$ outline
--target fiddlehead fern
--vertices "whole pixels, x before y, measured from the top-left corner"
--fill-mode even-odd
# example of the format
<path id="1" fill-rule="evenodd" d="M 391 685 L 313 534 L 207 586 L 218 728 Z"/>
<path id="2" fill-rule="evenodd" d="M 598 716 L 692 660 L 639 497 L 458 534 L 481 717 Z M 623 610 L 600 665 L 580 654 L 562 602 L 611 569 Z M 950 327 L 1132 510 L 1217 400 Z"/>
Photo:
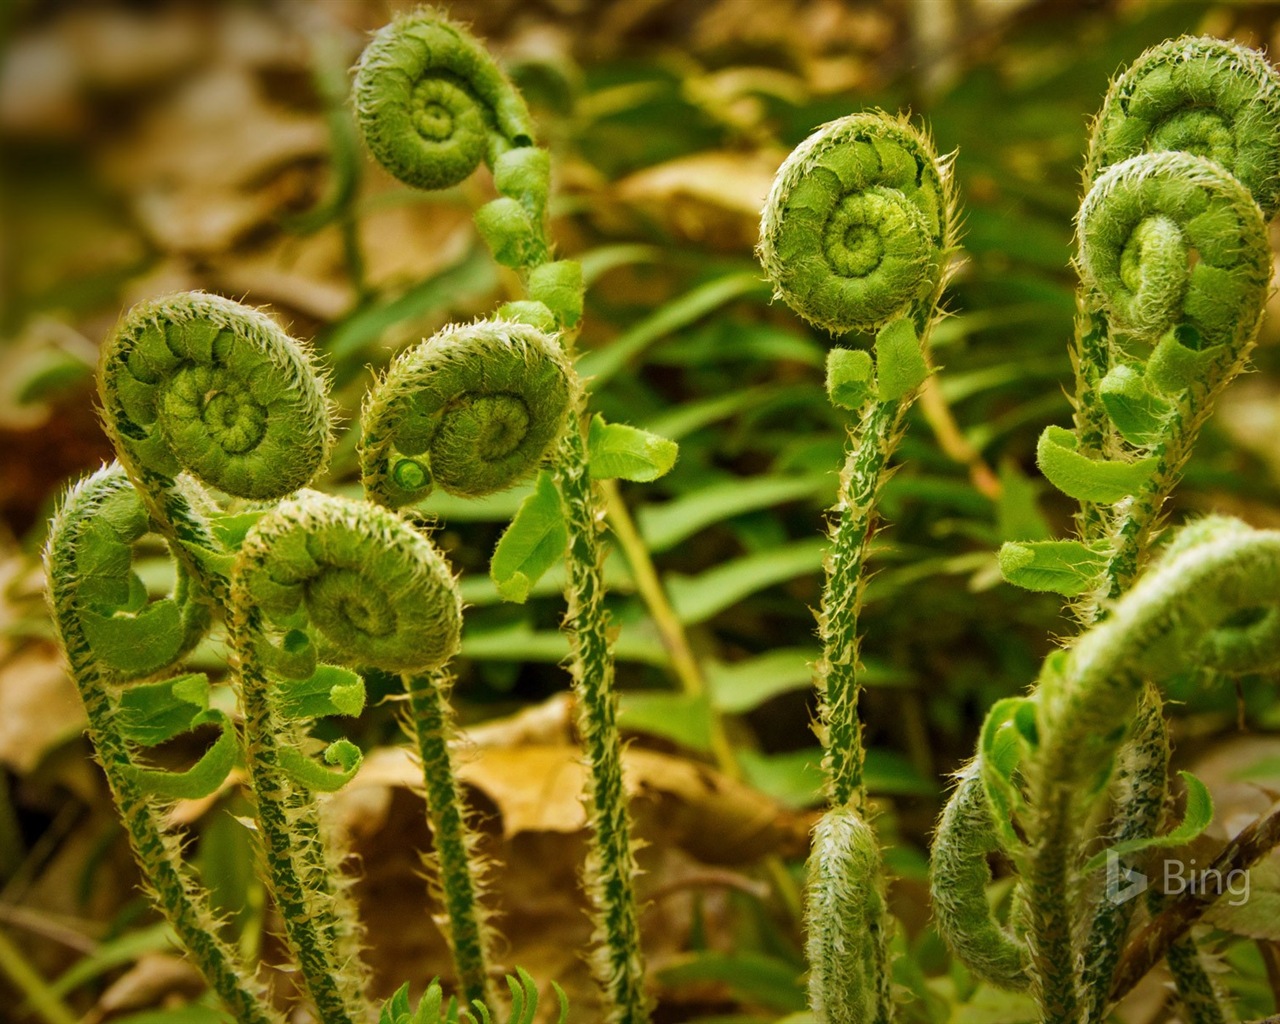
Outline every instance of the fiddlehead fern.
<path id="1" fill-rule="evenodd" d="M 955 241 L 954 201 L 945 163 L 935 155 L 930 141 L 903 119 L 872 113 L 853 115 L 823 127 L 793 152 L 778 172 L 761 220 L 760 257 L 780 296 L 804 316 L 832 330 L 877 330 L 875 395 L 862 403 L 862 419 L 842 472 L 838 523 L 828 558 L 821 624 L 825 655 L 819 667 L 831 802 L 838 807 L 851 802 L 863 813 L 861 733 L 857 717 L 857 618 L 860 604 L 861 570 L 873 528 L 875 500 L 901 432 L 902 416 L 928 371 L 917 337 L 925 337 L 936 317 L 946 262 Z M 860 261 L 849 254 L 856 249 L 867 256 Z"/>
<path id="2" fill-rule="evenodd" d="M 929 310 L 936 296 L 947 250 L 952 243 L 951 195 L 944 183 L 945 167 L 924 137 L 905 120 L 873 113 L 853 115 L 823 126 L 792 152 L 776 175 L 762 215 L 759 250 L 761 262 L 776 291 L 798 314 L 832 333 L 874 330 L 895 319 Z"/>
<path id="3" fill-rule="evenodd" d="M 1084 997 L 1070 967 L 1076 962 L 1066 895 L 1075 890 L 1075 851 L 1081 850 L 1094 804 L 1106 790 L 1114 759 L 1127 735 L 1117 724 L 1133 720 L 1147 679 L 1160 683 L 1192 666 L 1233 674 L 1261 670 L 1280 662 L 1280 532 L 1255 531 L 1234 520 L 1212 517 L 1183 529 L 1158 562 L 1114 606 L 1112 614 L 1080 637 L 1068 651 L 1050 657 L 1033 698 L 1035 728 L 1024 736 L 1022 773 L 1027 782 L 1029 811 L 1023 825 L 1028 839 L 1026 884 L 1032 955 L 1039 997 L 1048 1021 L 1079 1021 Z"/>
<path id="4" fill-rule="evenodd" d="M 809 1002 L 818 1020 L 846 1023 L 885 1021 L 884 1010 L 890 1006 L 890 979 L 881 952 L 888 938 L 881 933 L 888 918 L 880 848 L 874 830 L 850 807 L 828 809 L 815 827 L 809 864 L 806 954 L 809 965 Z"/>
<path id="5" fill-rule="evenodd" d="M 1147 477 L 1109 518 L 1110 552 L 1093 597 L 1079 612 L 1088 623 L 1104 598 L 1115 597 L 1136 577 L 1160 514 L 1218 394 L 1243 367 L 1257 335 L 1271 271 L 1271 254 L 1260 212 L 1242 185 L 1212 162 L 1183 153 L 1162 153 L 1125 160 L 1104 172 L 1086 198 L 1080 217 L 1081 272 L 1091 291 L 1101 297 L 1114 335 L 1156 343 L 1145 367 L 1135 370 L 1134 388 L 1154 400 L 1142 441 Z"/>
<path id="6" fill-rule="evenodd" d="M 1237 360 L 1253 335 L 1258 312 L 1269 281 L 1270 253 L 1260 212 L 1247 189 L 1214 162 L 1176 151 L 1139 157 L 1111 167 L 1095 182 L 1080 210 L 1080 252 L 1082 272 L 1088 284 L 1097 288 L 1116 327 L 1134 338 L 1152 341 L 1174 327 L 1187 326 L 1197 333 L 1201 350 L 1225 344 Z"/>
<path id="7" fill-rule="evenodd" d="M 571 356 L 574 331 L 582 316 L 582 275 L 577 262 L 551 259 L 545 208 L 550 190 L 549 154 L 535 146 L 522 99 L 481 48 L 464 30 L 429 10 L 396 20 L 378 35 L 359 64 L 354 102 L 373 155 L 394 175 L 418 187 L 435 188 L 461 180 L 485 158 L 500 196 L 476 212 L 476 223 L 498 262 L 520 270 L 529 299 L 509 304 L 505 313 L 530 323 L 552 322 L 562 330 L 560 342 Z M 554 476 L 565 521 L 568 613 L 566 620 L 583 739 L 589 764 L 587 802 L 593 841 L 586 867 L 586 887 L 595 909 L 597 949 L 591 963 L 606 999 L 606 1017 L 616 1024 L 641 1024 L 648 1019 L 634 886 L 636 872 L 622 777 L 612 650 L 602 571 L 603 554 L 599 534 L 605 506 L 590 473 L 580 398 L 572 403 L 567 426 L 554 457 Z M 435 160 L 435 140 L 456 116 L 435 100 L 437 86 L 414 84 L 439 78 L 482 100 L 478 119 L 486 126 L 483 144 L 469 143 L 469 156 L 443 159 L 449 171 L 413 170 L 417 160 Z M 397 500 L 393 489 L 377 482 L 371 492 L 380 500 Z M 425 116 L 419 118 L 413 95 L 421 87 Z M 419 124 L 429 138 L 424 146 Z M 467 125 L 479 123 L 468 113 Z"/>
<path id="8" fill-rule="evenodd" d="M 933 912 L 940 934 L 954 954 L 976 976 L 1002 988 L 1023 989 L 1029 986 L 1028 955 L 1025 945 L 994 920 L 987 898 L 987 889 L 992 877 L 986 858 L 1002 849 L 986 794 L 980 760 L 973 761 L 960 773 L 956 790 L 947 803 L 931 848 L 930 883 Z"/>
<path id="9" fill-rule="evenodd" d="M 148 515 L 121 466 L 113 464 L 77 484 L 66 494 L 52 523 L 45 555 L 49 596 L 56 630 L 87 713 L 90 735 L 154 902 L 166 914 L 181 942 L 225 1006 L 244 1024 L 276 1024 L 280 1019 L 239 954 L 220 938 L 217 919 L 183 860 L 179 838 L 167 830 L 166 816 L 173 797 L 207 795 L 219 786 L 234 763 L 236 744 L 230 720 L 206 709 L 208 684 L 201 675 L 158 683 L 132 682 L 174 666 L 202 636 L 209 622 L 206 606 L 193 600 L 188 579 L 180 569 L 174 596 L 147 604 L 145 591 L 131 568 L 132 546 L 149 530 Z M 138 746 L 161 742 L 188 728 L 206 723 L 219 725 L 221 737 L 193 769 L 178 775 L 137 765 Z M 129 701 L 133 693 L 144 693 L 145 700 Z"/>
<path id="10" fill-rule="evenodd" d="M 1213 161 L 1245 185 L 1268 219 L 1280 209 L 1280 157 L 1275 140 L 1280 131 L 1280 77 L 1262 54 L 1238 44 L 1207 37 L 1185 36 L 1159 44 L 1144 53 L 1113 82 L 1092 129 L 1084 178 L 1090 183 L 1107 167 L 1145 152 L 1186 151 Z"/>
<path id="11" fill-rule="evenodd" d="M 882 869 L 867 816 L 859 700 L 859 617 L 864 586 L 863 569 L 875 525 L 875 504 L 902 430 L 904 415 L 929 372 L 925 354 L 956 233 L 954 201 L 946 163 L 937 156 L 929 140 L 905 119 L 864 112 L 822 126 L 787 158 L 776 176 L 762 215 L 758 253 L 776 292 L 803 317 L 832 332 L 875 331 L 875 373 L 864 354 L 837 349 L 828 364 L 828 393 L 839 406 L 860 409 L 860 424 L 851 436 L 843 469 L 819 621 L 824 654 L 816 667 L 831 819 L 818 826 L 812 858 L 823 858 L 817 842 L 854 844 L 862 852 L 835 858 L 839 869 L 816 864 L 811 870 L 808 918 L 812 972 L 811 1003 L 820 1020 L 845 1022 L 891 1019 L 888 941 L 892 925 L 883 902 L 866 894 L 883 890 Z M 849 893 L 861 891 L 865 899 L 855 917 L 864 936 L 844 952 L 852 961 L 836 970 L 832 953 L 845 945 Z"/>
<path id="12" fill-rule="evenodd" d="M 269 872 L 290 942 L 323 1020 L 341 1022 L 360 1020 L 357 996 L 361 979 L 351 938 L 354 909 L 337 905 L 341 893 L 321 869 L 320 837 L 308 819 L 299 823 L 296 810 L 306 804 L 306 788 L 332 788 L 323 769 L 298 753 L 304 721 L 318 714 L 359 710 L 364 691 L 353 678 L 342 675 L 316 663 L 317 654 L 395 672 L 430 672 L 439 669 L 456 650 L 460 631 L 460 600 L 449 569 L 430 542 L 392 513 L 367 504 L 303 491 L 261 518 L 250 531 L 235 562 L 230 595 L 229 630 L 243 703 L 249 763 Z M 330 748 L 325 759 L 342 767 L 338 783 L 358 766 L 358 750 L 341 740 Z"/>
<path id="13" fill-rule="evenodd" d="M 175 550 L 189 570 L 216 596 L 226 588 L 218 568 L 206 555 L 221 551 L 188 493 L 174 481 L 184 470 L 208 486 L 238 497 L 261 500 L 281 497 L 309 482 L 322 468 L 329 452 L 329 413 L 324 383 L 306 351 L 262 312 L 211 294 L 194 291 L 135 305 L 103 347 L 98 380 L 104 423 L 121 460 L 159 525 L 179 544 Z"/>
<path id="14" fill-rule="evenodd" d="M 353 101 L 369 150 L 388 171 L 406 183 L 422 189 L 438 189 L 461 183 L 484 161 L 491 167 L 504 152 L 533 144 L 532 123 L 522 97 L 489 55 L 466 31 L 428 9 L 399 17 L 378 32 L 364 51 L 357 68 Z"/>
<path id="15" fill-rule="evenodd" d="M 558 442 L 576 396 L 576 383 L 568 360 L 554 339 L 531 327 L 508 321 L 485 321 L 466 326 L 447 327 L 431 339 L 399 356 L 367 396 L 362 417 L 361 470 L 369 500 L 396 507 L 422 499 L 436 484 L 449 493 L 477 497 L 504 490 L 532 475 Z"/>
<path id="16" fill-rule="evenodd" d="M 1236 44 L 1208 38 L 1186 36 L 1153 46 L 1114 80 L 1092 129 L 1084 179 L 1088 191 L 1107 167 L 1144 154 L 1178 150 L 1209 159 L 1243 183 L 1268 219 L 1276 212 L 1280 199 L 1280 76 L 1261 54 Z M 1125 362 L 1124 340 L 1116 338 L 1109 311 L 1095 291 L 1085 286 L 1078 295 L 1074 356 L 1077 369 L 1076 430 L 1084 455 L 1114 457 L 1120 450 L 1120 437 L 1104 403 L 1104 381 Z M 1105 529 L 1104 516 L 1087 501 L 1079 519 L 1084 540 L 1096 539 Z"/>
<path id="17" fill-rule="evenodd" d="M 1075 433 L 1051 427 L 1042 436 L 1037 456 L 1046 478 L 1082 504 L 1078 520 L 1082 541 L 1019 545 L 1019 554 L 1049 573 L 1042 580 L 1065 596 L 1085 595 L 1072 606 L 1083 626 L 1103 620 L 1143 568 L 1162 510 L 1218 394 L 1244 366 L 1258 329 L 1272 264 L 1260 204 L 1273 213 L 1280 182 L 1280 77 L 1258 53 L 1217 40 L 1185 38 L 1155 46 L 1115 81 L 1094 126 L 1085 176 L 1088 189 L 1079 217 L 1080 278 L 1074 359 L 1077 371 Z M 1152 689 L 1124 751 L 1112 825 L 1103 830 L 1123 843 L 1155 835 L 1159 821 L 1168 754 L 1158 692 Z M 1083 986 L 1090 1014 L 1101 1017 L 1132 907 L 1098 900 L 1084 948 Z M 1054 975 L 1049 988 L 1070 988 L 1072 958 L 1062 902 L 1040 898 L 1039 909 L 1058 907 L 1060 921 L 1051 928 L 1041 912 L 1041 945 L 1057 934 L 1058 950 L 1041 949 L 1040 966 Z M 1038 584 L 1011 564 L 1010 579 L 1033 587 Z M 1040 868 L 1053 860 L 1047 848 Z"/>

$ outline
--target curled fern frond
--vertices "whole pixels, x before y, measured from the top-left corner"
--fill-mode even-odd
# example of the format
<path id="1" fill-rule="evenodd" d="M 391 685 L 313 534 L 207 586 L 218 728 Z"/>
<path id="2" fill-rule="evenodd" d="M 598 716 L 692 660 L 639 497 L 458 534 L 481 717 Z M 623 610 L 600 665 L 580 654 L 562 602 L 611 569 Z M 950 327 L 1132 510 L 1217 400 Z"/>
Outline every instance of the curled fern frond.
<path id="1" fill-rule="evenodd" d="M 354 104 L 368 148 L 387 171 L 408 184 L 425 189 L 442 189 L 465 180 L 483 161 L 491 167 L 507 151 L 533 145 L 533 125 L 522 97 L 490 56 L 468 32 L 430 9 L 398 17 L 378 32 L 366 48 L 355 71 Z"/>
<path id="2" fill-rule="evenodd" d="M 940 289 L 949 248 L 953 245 L 950 211 L 953 200 L 945 162 L 939 160 L 929 139 L 905 119 L 876 112 L 854 114 L 823 126 L 792 152 L 779 170 L 763 210 L 758 251 L 764 270 L 780 296 L 802 317 L 833 333 L 876 329 L 900 317 L 911 317 L 919 330 Z"/>
<path id="3" fill-rule="evenodd" d="M 330 419 L 323 381 L 305 348 L 260 311 L 212 294 L 191 291 L 135 305 L 103 347 L 98 383 L 105 423 L 130 474 L 171 479 L 183 471 L 228 494 L 251 499 L 279 498 L 308 483 L 326 463 L 330 444 Z"/>
<path id="4" fill-rule="evenodd" d="M 450 571 L 433 544 L 396 515 L 365 503 L 304 490 L 259 520 L 244 541 L 233 575 L 232 614 L 256 633 L 270 622 L 285 630 L 298 628 L 297 612 L 303 611 L 316 634 L 314 644 L 351 664 L 373 666 L 389 671 L 427 670 L 444 664 L 458 648 L 461 618 L 460 599 Z"/>
<path id="5" fill-rule="evenodd" d="M 1280 208 L 1280 105 L 1280 75 L 1261 53 L 1235 43 L 1204 37 L 1185 36 L 1159 44 L 1144 53 L 1113 82 L 1093 128 L 1085 178 L 1090 182 L 1107 167 L 1146 152 L 1181 151 L 1205 157 L 1220 165 L 1248 188 L 1268 219 Z"/>
<path id="6" fill-rule="evenodd" d="M 992 879 L 987 856 L 1002 849 L 992 819 L 993 811 L 987 799 L 979 760 L 973 761 L 960 774 L 957 787 L 946 805 L 931 847 L 930 870 L 930 893 L 938 930 L 954 955 L 976 976 L 999 987 L 1020 990 L 1030 985 L 1027 949 L 993 918 L 986 891 Z"/>
<path id="7" fill-rule="evenodd" d="M 1087 281 L 1099 289 L 1118 327 L 1150 340 L 1177 326 L 1186 325 L 1197 331 L 1203 348 L 1224 344 L 1236 350 L 1251 342 L 1271 274 L 1271 256 L 1261 215 L 1249 192 L 1234 178 L 1211 161 L 1185 153 L 1171 152 L 1140 156 L 1111 167 L 1101 175 L 1084 200 L 1080 213 L 1081 265 Z"/>
<path id="8" fill-rule="evenodd" d="M 367 397 L 363 411 L 359 461 L 369 499 L 395 508 L 423 499 L 436 483 L 448 493 L 476 497 L 503 490 L 532 475 L 553 451 L 577 397 L 577 382 L 570 364 L 554 338 L 526 324 L 499 320 L 445 328 L 432 338 L 398 357 Z"/>
<path id="9" fill-rule="evenodd" d="M 363 704 L 363 686 L 353 674 L 317 663 L 317 656 L 395 672 L 436 670 L 458 649 L 462 604 L 451 571 L 430 541 L 392 512 L 369 504 L 303 490 L 259 519 L 246 536 L 231 573 L 229 629 L 245 717 L 247 756 L 272 890 L 309 991 L 324 1021 L 345 1024 L 361 1019 L 360 994 L 364 981 L 356 951 L 354 909 L 334 882 L 330 859 L 326 858 L 310 790 L 335 788 L 359 766 L 359 750 L 345 740 L 330 747 L 325 760 L 340 767 L 336 778 L 303 754 L 306 722 L 320 714 L 357 714 Z"/>
<path id="10" fill-rule="evenodd" d="M 94 664 L 107 676 L 119 682 L 145 677 L 174 665 L 201 640 L 209 624 L 208 606 L 195 598 L 190 578 L 178 563 L 173 595 L 149 602 L 146 589 L 132 566 L 135 545 L 150 529 L 148 513 L 121 466 L 116 462 L 76 485 L 64 499 L 50 537 L 58 540 L 48 548 L 48 572 L 55 592 L 66 597 L 62 614 L 74 616 Z"/>
<path id="11" fill-rule="evenodd" d="M 219 786 L 232 766 L 238 746 L 230 719 L 208 709 L 208 680 L 195 674 L 157 682 L 136 681 L 174 666 L 204 634 L 208 621 L 205 605 L 191 601 L 190 587 L 180 568 L 174 595 L 148 604 L 145 590 L 131 566 L 134 545 L 149 529 L 148 517 L 124 470 L 117 463 L 91 475 L 67 491 L 52 521 L 45 553 L 48 592 L 55 628 L 86 711 L 90 736 L 150 893 L 195 963 L 235 1019 L 250 1024 L 276 1024 L 280 1021 L 251 967 L 222 938 L 214 912 L 183 857 L 179 837 L 169 830 L 168 812 L 175 797 L 207 795 Z M 141 765 L 136 756 L 140 747 L 162 742 L 204 723 L 220 726 L 220 738 L 191 771 L 175 773 Z"/>

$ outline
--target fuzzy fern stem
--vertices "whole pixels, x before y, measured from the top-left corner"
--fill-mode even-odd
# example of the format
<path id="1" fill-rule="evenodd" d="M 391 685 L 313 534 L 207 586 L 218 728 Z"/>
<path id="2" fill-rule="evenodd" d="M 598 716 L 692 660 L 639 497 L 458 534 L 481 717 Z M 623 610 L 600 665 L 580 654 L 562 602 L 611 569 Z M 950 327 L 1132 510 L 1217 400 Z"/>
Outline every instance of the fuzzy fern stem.
<path id="1" fill-rule="evenodd" d="M 463 180 L 483 161 L 492 169 L 498 198 L 477 211 L 476 223 L 498 262 L 519 272 L 529 298 L 509 304 L 498 314 L 557 332 L 568 353 L 582 313 L 582 274 L 576 262 L 552 260 L 545 213 L 550 187 L 549 155 L 534 145 L 532 124 L 519 92 L 466 30 L 426 10 L 398 19 L 379 33 L 361 58 L 355 89 L 356 109 L 369 147 L 386 169 L 414 187 L 437 188 Z M 621 765 L 621 752 L 599 533 L 605 510 L 603 497 L 589 475 L 586 444 L 575 398 L 565 432 L 551 459 L 567 529 L 567 630 L 571 640 L 571 666 L 589 772 L 586 799 L 592 839 L 586 870 L 586 886 L 595 910 L 597 947 L 591 962 L 606 999 L 605 1015 L 612 1024 L 643 1024 L 648 1020 L 634 884 L 636 872 Z"/>
<path id="2" fill-rule="evenodd" d="M 341 740 L 326 751 L 326 761 L 341 768 L 334 774 L 305 756 L 305 724 L 318 714 L 357 713 L 363 704 L 363 687 L 353 675 L 315 661 L 319 651 L 351 663 L 401 672 L 431 671 L 443 665 L 457 648 L 462 613 L 456 586 L 441 556 L 427 539 L 391 512 L 366 503 L 335 498 L 304 490 L 257 521 L 246 537 L 233 568 L 228 626 L 243 707 L 250 770 L 270 877 L 288 937 L 318 1011 L 325 1022 L 361 1021 L 364 972 L 358 957 L 355 911 L 336 878 L 337 863 L 327 855 L 320 830 L 299 812 L 315 805 L 310 791 L 337 788 L 358 769 L 359 753 L 350 743 Z"/>
<path id="3" fill-rule="evenodd" d="M 902 118 L 872 113 L 853 115 L 821 127 L 786 159 L 776 176 L 762 215 L 759 256 L 777 294 L 803 317 L 833 333 L 876 331 L 874 375 L 868 353 L 837 348 L 828 363 L 828 391 L 835 405 L 859 411 L 859 426 L 850 432 L 828 552 L 819 624 L 823 652 L 815 670 L 830 810 L 817 827 L 811 854 L 807 921 L 811 973 L 810 1002 L 819 1020 L 845 1024 L 891 1019 L 888 944 L 893 924 L 883 899 L 883 870 L 868 815 L 859 697 L 859 619 L 865 585 L 865 562 L 876 524 L 876 503 L 902 432 L 905 415 L 929 372 L 926 351 L 955 238 L 954 203 L 946 163 L 937 157 L 929 140 Z"/>
<path id="4" fill-rule="evenodd" d="M 281 1018 L 271 1006 L 265 990 L 237 952 L 221 938 L 219 923 L 181 854 L 180 841 L 164 825 L 169 801 L 148 792 L 139 774 L 131 744 L 122 733 L 117 685 L 131 673 L 111 667 L 85 627 L 85 616 L 94 614 L 89 604 L 100 606 L 115 580 L 124 585 L 128 575 L 127 545 L 146 530 L 147 517 L 123 469 L 117 465 L 99 471 L 70 489 L 53 520 L 45 555 L 51 607 L 58 636 L 87 713 L 90 736 L 153 901 L 170 922 L 189 956 L 235 1019 L 246 1024 L 280 1024 Z M 135 658 L 157 647 L 141 633 L 123 645 Z M 170 649 L 176 658 L 200 636 L 199 627 Z M 126 630 L 139 619 L 127 615 L 115 621 Z M 164 665 L 143 664 L 144 672 L 159 671 Z"/>
<path id="5" fill-rule="evenodd" d="M 465 819 L 466 809 L 449 745 L 454 734 L 452 710 L 448 698 L 453 680 L 445 668 L 434 672 L 405 675 L 410 710 L 409 723 L 422 765 L 427 804 L 439 874 L 439 888 L 448 921 L 447 937 L 458 973 L 463 1000 L 468 1004 L 476 1000 L 492 1006 L 495 994 L 488 967 L 492 960 L 493 934 L 483 902 L 484 884 L 474 836 Z"/>

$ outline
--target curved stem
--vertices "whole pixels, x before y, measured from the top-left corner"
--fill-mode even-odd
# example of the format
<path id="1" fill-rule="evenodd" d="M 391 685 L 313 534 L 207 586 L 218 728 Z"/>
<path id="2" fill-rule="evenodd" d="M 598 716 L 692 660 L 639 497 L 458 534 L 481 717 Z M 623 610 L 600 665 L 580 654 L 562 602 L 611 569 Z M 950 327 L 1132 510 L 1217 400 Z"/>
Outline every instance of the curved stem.
<path id="1" fill-rule="evenodd" d="M 273 894 L 304 981 L 324 1024 L 356 1024 L 364 1017 L 357 998 L 360 980 L 358 962 L 343 945 L 344 930 L 335 907 L 336 895 L 321 843 L 314 799 L 294 784 L 280 765 L 280 750 L 300 744 L 299 729 L 286 725 L 274 711 L 270 697 L 272 685 L 252 648 L 251 638 L 261 633 L 256 624 L 260 612 L 254 607 L 243 616 L 233 603 L 229 629 L 237 658 L 249 772 L 257 806 L 257 819 Z"/>
<path id="2" fill-rule="evenodd" d="M 579 725 L 589 765 L 587 798 L 594 837 L 586 869 L 588 893 L 596 912 L 598 948 L 592 958 L 593 969 L 609 997 L 608 1018 L 613 1024 L 642 1024 L 648 1020 L 634 881 L 636 871 L 622 771 L 613 660 L 601 567 L 602 555 L 598 532 L 604 509 L 589 476 L 585 443 L 580 423 L 571 424 L 558 450 L 556 468 L 568 533 L 568 614 L 565 622 L 572 642 L 574 683 L 578 698 Z"/>
<path id="3" fill-rule="evenodd" d="M 163 803 L 147 794 L 136 781 L 130 748 L 113 723 L 117 712 L 107 679 L 100 668 L 81 625 L 78 603 L 73 534 L 79 526 L 92 520 L 110 489 L 129 486 L 121 477 L 115 485 L 104 482 L 92 489 L 92 481 L 69 498 L 52 529 L 48 556 L 52 610 L 72 676 L 87 712 L 89 734 L 153 899 L 171 923 L 183 945 L 220 999 L 243 1024 L 278 1024 L 280 1017 L 270 1006 L 264 990 L 234 950 L 220 938 L 217 919 L 181 855 L 179 839 L 166 831 Z"/>
<path id="4" fill-rule="evenodd" d="M 483 889 L 481 869 L 476 865 L 474 836 L 466 823 L 466 811 L 449 746 L 453 730 L 453 718 L 448 699 L 453 680 L 445 668 L 431 673 L 405 676 L 410 702 L 410 725 L 418 748 L 425 785 L 427 808 L 433 834 L 441 894 L 449 922 L 448 937 L 466 1004 L 478 999 L 488 1005 L 494 1005 L 494 992 L 489 971 L 492 937 L 481 900 Z"/>
<path id="5" fill-rule="evenodd" d="M 1164 811 L 1170 750 L 1162 703 L 1157 688 L 1148 684 L 1130 739 L 1126 743 L 1117 777 L 1113 826 L 1108 832 L 1110 844 L 1148 838 L 1157 834 Z M 1088 1000 L 1088 1020 L 1102 1022 L 1107 1015 L 1111 982 L 1138 900 L 1113 900 L 1108 892 L 1097 905 L 1085 944 L 1083 960 L 1082 988 Z M 1118 877 L 1129 877 L 1124 873 L 1141 867 L 1136 857 L 1127 856 L 1117 859 Z"/>
<path id="6" fill-rule="evenodd" d="M 857 705 L 860 691 L 858 622 L 865 583 L 863 569 L 875 526 L 875 502 L 888 473 L 888 462 L 902 434 L 902 425 L 908 401 L 874 401 L 866 409 L 857 432 L 851 436 L 841 477 L 837 507 L 838 521 L 831 534 L 832 546 L 825 559 L 826 578 L 818 627 L 824 650 L 816 667 L 817 683 L 821 697 L 820 718 L 826 732 L 824 765 L 830 804 L 837 807 L 850 806 L 862 817 L 867 813 L 863 774 L 864 752 Z"/>

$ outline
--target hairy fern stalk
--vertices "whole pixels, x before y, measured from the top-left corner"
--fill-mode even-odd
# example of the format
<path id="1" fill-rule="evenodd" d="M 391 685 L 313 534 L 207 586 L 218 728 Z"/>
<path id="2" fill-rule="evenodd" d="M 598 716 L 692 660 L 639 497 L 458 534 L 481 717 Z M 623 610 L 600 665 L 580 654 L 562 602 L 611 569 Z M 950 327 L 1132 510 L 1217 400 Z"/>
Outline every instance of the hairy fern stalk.
<path id="1" fill-rule="evenodd" d="M 779 297 L 816 325 L 838 335 L 856 331 L 875 333 L 874 363 L 864 350 L 836 348 L 828 363 L 828 391 L 835 405 L 857 411 L 859 425 L 851 431 L 828 555 L 819 626 L 823 650 L 817 673 L 829 810 L 816 828 L 810 862 L 807 924 L 811 1006 L 820 1020 L 854 1022 L 887 1020 L 893 1015 L 889 962 L 891 919 L 887 912 L 879 847 L 869 824 L 859 715 L 859 617 L 865 584 L 864 566 L 875 528 L 877 499 L 904 428 L 905 415 L 928 372 L 928 336 L 941 315 L 938 305 L 956 238 L 956 212 L 948 162 L 939 158 L 927 138 L 904 119 L 878 113 L 850 115 L 819 129 L 787 158 L 777 174 L 762 216 L 759 255 Z"/>
<path id="2" fill-rule="evenodd" d="M 1136 903 L 1107 899 L 1091 851 L 1100 832 L 1120 869 L 1137 868 L 1165 825 L 1169 750 L 1158 685 L 1176 672 L 1195 667 L 1209 675 L 1239 675 L 1280 659 L 1280 613 L 1276 606 L 1275 535 L 1213 517 L 1185 528 L 1157 555 L 1164 508 L 1218 395 L 1244 367 L 1257 336 L 1273 264 L 1265 226 L 1280 197 L 1280 76 L 1259 54 L 1234 44 L 1186 36 L 1154 47 L 1115 79 L 1093 127 L 1078 225 L 1080 286 L 1073 357 L 1077 371 L 1074 429 L 1050 426 L 1040 438 L 1037 462 L 1050 483 L 1080 503 L 1077 540 L 1006 543 L 999 560 L 1009 582 L 1065 596 L 1083 631 L 1047 663 L 1031 696 L 999 703 L 988 718 L 977 760 L 965 771 L 940 823 L 933 850 L 933 888 L 940 926 L 955 954 L 980 976 L 998 985 L 1030 988 L 1051 1024 L 1103 1020 Z M 1204 1024 L 1232 1018 L 1188 938 L 1170 949 L 1168 962 L 1189 1020 Z M 979 904 L 988 876 L 965 866 L 966 851 L 999 848 L 1017 871 L 1012 930 L 1002 929 Z M 1174 830 L 1185 837 L 1208 824 L 1208 816 Z M 982 832 L 998 841 L 973 844 Z"/>

